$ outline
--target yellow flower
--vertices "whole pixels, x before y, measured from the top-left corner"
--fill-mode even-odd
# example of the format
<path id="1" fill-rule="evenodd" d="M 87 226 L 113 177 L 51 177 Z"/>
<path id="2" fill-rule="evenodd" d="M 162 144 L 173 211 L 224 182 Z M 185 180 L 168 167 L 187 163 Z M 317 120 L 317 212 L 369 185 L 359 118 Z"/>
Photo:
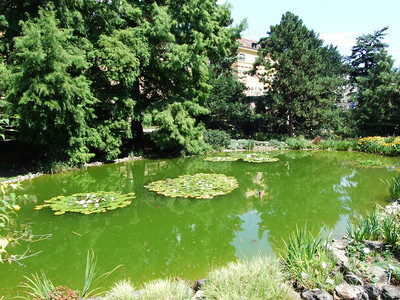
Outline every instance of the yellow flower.
<path id="1" fill-rule="evenodd" d="M 18 205 L 14 205 L 14 207 L 13 207 L 16 211 L 20 210 L 21 207 Z"/>

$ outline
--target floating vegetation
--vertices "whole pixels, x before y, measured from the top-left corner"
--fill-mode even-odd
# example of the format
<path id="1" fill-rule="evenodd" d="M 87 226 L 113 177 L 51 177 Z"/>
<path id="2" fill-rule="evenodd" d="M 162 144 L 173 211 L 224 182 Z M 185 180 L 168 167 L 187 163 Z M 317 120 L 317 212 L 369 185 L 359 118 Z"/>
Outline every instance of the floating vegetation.
<path id="1" fill-rule="evenodd" d="M 357 166 L 364 167 L 384 167 L 385 165 L 379 161 L 373 160 L 357 160 L 356 162 Z"/>
<path id="2" fill-rule="evenodd" d="M 261 163 L 276 162 L 280 160 L 277 158 L 272 157 L 265 154 L 257 153 L 252 153 L 254 154 L 249 154 L 245 157 L 241 159 L 243 159 L 243 161 L 254 163 Z"/>
<path id="3" fill-rule="evenodd" d="M 218 162 L 228 162 L 235 161 L 239 160 L 239 157 L 225 156 L 227 157 L 208 157 L 204 159 L 205 161 Z"/>
<path id="4" fill-rule="evenodd" d="M 221 157 L 208 157 L 203 160 L 215 162 L 227 162 L 236 161 L 240 159 L 247 162 L 254 163 L 262 163 L 275 162 L 280 160 L 277 158 L 272 157 L 266 153 L 237 153 L 231 156 Z"/>
<path id="5" fill-rule="evenodd" d="M 117 208 L 121 208 L 131 204 L 131 199 L 135 198 L 134 193 L 125 194 L 123 195 L 113 192 L 99 192 L 95 193 L 84 193 L 74 194 L 70 196 L 57 196 L 45 201 L 45 204 L 37 205 L 34 209 L 39 210 L 45 207 L 49 207 L 53 210 L 55 215 L 60 215 L 66 212 L 77 212 L 85 214 L 90 214 L 94 213 L 105 212 L 108 210 L 113 210 Z"/>
<path id="6" fill-rule="evenodd" d="M 238 183 L 236 178 L 227 176 L 223 174 L 208 174 L 201 173 L 197 174 L 180 176 L 179 178 L 156 181 L 151 183 L 144 187 L 153 192 L 154 191 L 168 197 L 175 197 L 205 199 L 210 199 L 216 196 L 228 194 L 238 187 Z"/>

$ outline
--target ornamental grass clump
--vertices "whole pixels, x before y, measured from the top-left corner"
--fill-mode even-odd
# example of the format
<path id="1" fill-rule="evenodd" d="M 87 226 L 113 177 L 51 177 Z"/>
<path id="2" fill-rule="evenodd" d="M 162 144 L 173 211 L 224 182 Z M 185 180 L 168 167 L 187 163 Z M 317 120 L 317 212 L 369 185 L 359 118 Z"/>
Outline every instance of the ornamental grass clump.
<path id="1" fill-rule="evenodd" d="M 337 275 L 333 276 L 331 271 L 335 268 L 336 264 L 330 255 L 330 251 L 327 247 L 327 238 L 323 238 L 321 232 L 315 236 L 305 228 L 300 230 L 297 228 L 285 245 L 284 251 L 281 255 L 284 262 L 286 271 L 299 287 L 308 289 L 321 288 L 329 291 L 333 289 L 332 280 L 335 282 L 340 282 L 341 278 Z"/>
<path id="2" fill-rule="evenodd" d="M 237 299 L 252 299 L 256 300 L 267 299 L 280 299 L 285 300 L 294 299 L 298 299 L 298 295 L 287 285 L 285 284 L 286 280 L 284 273 L 281 270 L 279 262 L 272 258 L 258 257 L 250 260 L 240 261 L 228 264 L 228 266 L 215 270 L 209 273 L 206 279 L 206 283 L 201 287 L 206 299 L 224 300 Z"/>
<path id="3" fill-rule="evenodd" d="M 169 197 L 174 197 L 204 199 L 209 199 L 221 195 L 225 195 L 231 192 L 239 186 L 236 178 L 227 176 L 223 174 L 209 174 L 199 173 L 192 175 L 186 175 L 173 179 L 169 179 L 152 182 L 145 186 L 148 190 L 157 192 L 159 194 Z"/>
<path id="4" fill-rule="evenodd" d="M 381 225 L 378 218 L 378 211 L 376 208 L 371 215 L 368 215 L 356 222 L 356 226 L 348 222 L 347 233 L 349 237 L 356 241 L 361 242 L 365 240 L 377 240 L 381 233 Z"/>
<path id="5" fill-rule="evenodd" d="M 400 175 L 396 175 L 398 176 L 392 178 L 392 182 L 390 182 L 386 181 L 389 187 L 389 191 L 391 200 L 399 200 L 400 198 Z"/>
<path id="6" fill-rule="evenodd" d="M 183 300 L 192 299 L 193 293 L 191 289 L 184 281 L 160 280 L 156 280 L 151 282 L 146 283 L 143 288 L 140 292 L 138 296 L 131 299 L 146 300 L 162 299 L 167 300 Z"/>
<path id="7" fill-rule="evenodd" d="M 35 207 L 36 211 L 49 206 L 55 213 L 55 215 L 60 215 L 66 212 L 78 212 L 84 214 L 88 214 L 97 213 L 124 207 L 131 204 L 131 199 L 135 198 L 134 193 L 124 194 L 123 195 L 113 192 L 98 192 L 94 193 L 84 193 L 74 194 L 70 196 L 59 196 L 46 200 L 44 204 L 38 205 Z"/>
<path id="8" fill-rule="evenodd" d="M 135 289 L 129 279 L 124 279 L 126 280 L 119 281 L 114 284 L 109 292 L 107 292 L 105 296 L 105 300 L 129 300 L 134 299 L 134 295 Z"/>

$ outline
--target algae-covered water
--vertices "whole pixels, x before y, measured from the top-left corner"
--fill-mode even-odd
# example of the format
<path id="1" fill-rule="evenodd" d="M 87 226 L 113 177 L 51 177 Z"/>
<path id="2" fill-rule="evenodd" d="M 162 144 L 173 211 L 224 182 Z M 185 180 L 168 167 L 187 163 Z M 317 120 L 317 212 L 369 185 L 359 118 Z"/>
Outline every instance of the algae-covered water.
<path id="1" fill-rule="evenodd" d="M 271 152 L 272 156 L 279 158 L 279 162 L 255 164 L 242 161 L 226 162 L 205 162 L 202 157 L 151 160 L 147 159 L 102 166 L 61 174 L 43 176 L 22 183 L 23 192 L 28 198 L 19 203 L 21 207 L 17 221 L 22 224 L 29 223 L 33 234 L 52 234 L 51 238 L 34 243 L 23 243 L 12 251 L 20 253 L 29 247 L 31 254 L 41 252 L 23 261 L 24 267 L 14 263 L 0 265 L 0 294 L 7 297 L 18 296 L 18 284 L 24 280 L 24 276 L 44 270 L 54 284 L 68 286 L 74 289 L 82 289 L 87 251 L 93 248 L 101 274 L 122 265 L 100 284 L 107 289 L 115 281 L 129 277 L 138 288 L 143 282 L 158 278 L 175 277 L 186 279 L 199 279 L 212 269 L 238 259 L 246 259 L 256 255 L 277 255 L 293 230 L 306 224 L 313 232 L 324 231 L 338 237 L 345 233 L 347 222 L 373 209 L 376 204 L 385 205 L 389 196 L 386 180 L 390 180 L 397 172 L 393 166 L 400 164 L 400 159 L 359 153 L 337 152 L 288 151 L 284 152 Z M 176 177 L 180 175 L 212 172 L 237 177 L 239 187 L 227 195 L 203 200 L 168 198 L 146 190 L 142 187 L 152 181 Z M 34 210 L 35 205 L 55 196 L 97 191 L 113 191 L 136 194 L 134 201 L 127 207 L 99 214 L 85 215 L 69 213 L 59 216 L 54 215 L 50 209 Z M 359 159 L 378 160 L 388 166 L 379 168 L 360 168 L 351 163 Z"/>

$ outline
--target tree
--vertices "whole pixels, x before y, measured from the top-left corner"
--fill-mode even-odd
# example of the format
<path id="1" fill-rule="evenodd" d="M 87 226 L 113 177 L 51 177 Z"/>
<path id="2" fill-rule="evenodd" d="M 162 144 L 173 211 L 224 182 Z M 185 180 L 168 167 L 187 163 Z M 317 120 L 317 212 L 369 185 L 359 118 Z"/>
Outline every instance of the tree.
<path id="1" fill-rule="evenodd" d="M 20 115 L 18 130 L 21 140 L 42 147 L 43 151 L 52 159 L 68 159 L 73 164 L 85 163 L 94 155 L 90 150 L 91 146 L 99 143 L 99 137 L 95 129 L 90 126 L 90 121 L 94 118 L 93 107 L 96 101 L 90 89 L 90 83 L 83 73 L 88 66 L 84 52 L 69 43 L 71 35 L 69 30 L 59 28 L 53 8 L 49 6 L 44 9 L 40 9 L 38 18 L 32 19 L 21 23 L 22 35 L 14 39 L 15 47 L 13 54 L 13 63 L 10 67 L 10 76 L 7 93 L 5 99 L 13 105 L 14 111 Z"/>
<path id="2" fill-rule="evenodd" d="M 259 53 L 259 58 L 255 65 L 264 65 L 267 71 L 274 70 L 275 75 L 264 78 L 271 86 L 267 96 L 271 113 L 276 115 L 283 131 L 293 137 L 295 131 L 311 134 L 312 130 L 326 126 L 326 113 L 334 108 L 334 104 L 340 96 L 337 90 L 342 82 L 341 60 L 336 48 L 329 46 L 323 46 L 323 42 L 314 31 L 308 29 L 298 17 L 288 12 L 282 16 L 280 24 L 271 27 L 267 37 L 260 39 L 261 47 Z M 266 59 L 267 55 L 271 59 Z"/>
<path id="3" fill-rule="evenodd" d="M 196 120 L 194 117 L 200 114 L 203 114 L 209 112 L 198 105 L 196 106 L 189 102 L 183 104 L 179 102 L 175 102 L 167 106 L 167 107 L 164 111 L 160 112 L 155 115 L 155 120 L 159 126 L 159 129 L 154 133 L 152 138 L 158 148 L 169 153 L 176 153 L 180 151 L 183 154 L 193 155 L 198 154 L 202 154 L 210 150 L 210 148 L 203 140 L 204 125 L 200 124 L 196 124 Z"/>
<path id="4" fill-rule="evenodd" d="M 353 85 L 354 92 L 352 96 L 356 106 L 353 113 L 357 128 L 361 134 L 372 135 L 377 135 L 398 134 L 400 119 L 400 75 L 399 71 L 393 68 L 393 60 L 387 52 L 387 46 L 383 41 L 387 27 L 377 31 L 373 34 L 364 35 L 357 38 L 356 44 L 352 49 L 352 54 L 350 58 L 351 77 Z"/>

